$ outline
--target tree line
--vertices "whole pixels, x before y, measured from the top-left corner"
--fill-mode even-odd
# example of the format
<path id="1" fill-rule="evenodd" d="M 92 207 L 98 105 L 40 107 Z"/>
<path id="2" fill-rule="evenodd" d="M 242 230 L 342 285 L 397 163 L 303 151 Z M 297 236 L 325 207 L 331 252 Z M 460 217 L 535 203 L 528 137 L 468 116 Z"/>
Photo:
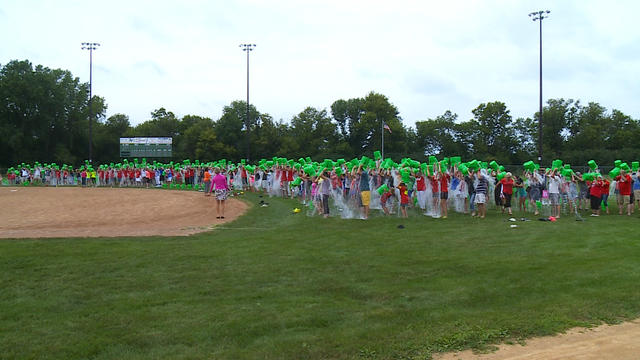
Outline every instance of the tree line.
<path id="1" fill-rule="evenodd" d="M 472 110 L 472 118 L 463 120 L 449 110 L 434 118 L 416 122 L 415 127 L 405 126 L 398 110 L 385 95 L 372 92 L 361 98 L 335 100 L 328 110 L 308 107 L 287 121 L 278 120 L 250 105 L 248 123 L 245 101 L 234 101 L 225 107 L 219 120 L 197 115 L 186 115 L 180 118 L 165 108 L 153 110 L 148 120 L 133 126 L 125 113 L 106 117 L 107 101 L 98 95 L 92 100 L 94 161 L 100 163 L 119 162 L 119 138 L 139 136 L 169 136 L 173 138 L 173 158 L 164 160 L 198 159 L 208 161 L 224 158 L 235 162 L 247 156 L 247 141 L 250 141 L 251 160 L 275 157 L 349 158 L 370 155 L 381 146 L 382 121 L 389 126 L 391 133 L 385 133 L 385 155 L 397 161 L 407 156 L 422 162 L 430 155 L 494 160 L 503 164 L 519 164 L 537 157 L 537 112 L 530 118 L 513 119 L 505 103 L 499 101 L 484 103 Z M 89 117 L 88 86 L 66 70 L 52 69 L 25 61 L 14 60 L 0 68 L 0 168 L 22 163 L 47 162 L 78 164 L 87 158 Z M 569 99 L 549 99 L 543 109 L 543 165 L 556 158 L 578 165 L 594 159 L 599 163 L 612 163 L 615 159 L 632 160 L 640 159 L 640 122 L 616 109 L 610 111 L 594 101 L 586 104 Z"/>

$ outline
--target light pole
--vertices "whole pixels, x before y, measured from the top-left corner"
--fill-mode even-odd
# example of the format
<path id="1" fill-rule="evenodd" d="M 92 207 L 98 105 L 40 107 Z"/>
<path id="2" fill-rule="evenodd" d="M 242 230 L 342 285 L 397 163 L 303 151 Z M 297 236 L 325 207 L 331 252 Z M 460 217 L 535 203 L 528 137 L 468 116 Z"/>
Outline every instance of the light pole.
<path id="1" fill-rule="evenodd" d="M 83 42 L 82 47 L 83 50 L 89 50 L 90 56 L 90 71 L 89 94 L 89 162 L 92 163 L 92 52 L 97 49 L 100 45 L 99 43 L 95 43 Z"/>
<path id="2" fill-rule="evenodd" d="M 534 21 L 539 21 L 539 88 L 539 108 L 538 131 L 538 162 L 541 163 L 542 161 L 542 156 L 543 152 L 542 147 L 542 115 L 543 111 L 542 90 L 542 20 L 549 17 L 550 11 L 548 10 L 541 10 L 534 12 L 530 13 L 529 16 Z"/>
<path id="3" fill-rule="evenodd" d="M 246 113 L 246 117 L 247 141 L 247 161 L 251 160 L 250 159 L 250 131 L 249 108 L 249 54 L 256 46 L 256 44 L 241 44 L 240 46 L 247 54 L 247 90 Z"/>

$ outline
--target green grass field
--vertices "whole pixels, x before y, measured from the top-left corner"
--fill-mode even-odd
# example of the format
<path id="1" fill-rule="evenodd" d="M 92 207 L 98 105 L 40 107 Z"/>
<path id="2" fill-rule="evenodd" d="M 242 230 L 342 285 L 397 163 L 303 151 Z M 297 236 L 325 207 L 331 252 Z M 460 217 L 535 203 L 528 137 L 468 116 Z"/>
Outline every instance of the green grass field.
<path id="1" fill-rule="evenodd" d="M 314 218 L 290 212 L 298 203 L 288 200 L 269 199 L 270 207 L 253 206 L 247 215 L 214 231 L 189 237 L 93 239 L 0 240 L 0 359 L 425 359 L 433 353 L 467 348 L 486 349 L 493 343 L 521 341 L 529 337 L 550 334 L 574 327 L 636 318 L 640 316 L 640 216 L 604 216 L 577 223 L 572 215 L 555 222 L 518 222 L 514 230 L 504 216 L 492 212 L 483 220 L 452 214 L 447 220 L 414 216 L 408 219 L 374 217 L 368 221 Z M 256 205 L 260 198 L 247 194 L 245 200 Z"/>

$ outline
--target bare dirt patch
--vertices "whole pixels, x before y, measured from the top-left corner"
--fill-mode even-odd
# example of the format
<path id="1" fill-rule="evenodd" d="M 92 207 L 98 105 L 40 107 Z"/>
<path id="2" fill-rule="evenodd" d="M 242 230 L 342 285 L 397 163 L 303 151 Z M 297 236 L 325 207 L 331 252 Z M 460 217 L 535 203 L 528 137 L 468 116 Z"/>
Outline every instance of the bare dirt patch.
<path id="1" fill-rule="evenodd" d="M 1 187 L 0 192 L 0 238 L 103 237 L 134 236 L 184 236 L 210 230 L 217 225 L 231 221 L 244 213 L 250 207 L 244 202 L 230 197 L 226 202 L 225 219 L 216 219 L 216 205 L 214 196 L 206 197 L 201 192 L 148 189 L 77 188 L 73 187 L 57 188 L 33 187 Z"/>
<path id="2" fill-rule="evenodd" d="M 442 360 L 503 360 L 507 359 L 518 360 L 558 360 L 562 359 L 599 360 L 613 360 L 640 359 L 640 320 L 636 320 L 617 325 L 604 325 L 589 329 L 581 328 L 572 329 L 565 333 L 557 336 L 543 337 L 527 340 L 526 345 L 500 345 L 498 351 L 488 354 L 474 354 L 470 351 L 452 353 L 436 356 L 435 359 Z"/>

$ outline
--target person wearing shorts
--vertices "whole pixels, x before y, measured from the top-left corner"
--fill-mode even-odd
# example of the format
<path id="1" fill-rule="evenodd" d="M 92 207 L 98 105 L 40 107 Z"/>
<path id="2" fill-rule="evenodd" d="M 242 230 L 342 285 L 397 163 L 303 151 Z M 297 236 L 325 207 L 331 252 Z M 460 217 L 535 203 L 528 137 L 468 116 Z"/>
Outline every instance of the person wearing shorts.
<path id="1" fill-rule="evenodd" d="M 602 177 L 598 175 L 598 179 L 590 183 L 590 205 L 592 213 L 591 216 L 600 216 L 600 209 L 602 189 Z"/>
<path id="2" fill-rule="evenodd" d="M 400 206 L 401 212 L 403 217 L 406 218 L 408 217 L 407 210 L 407 208 L 409 204 L 409 195 L 407 186 L 402 182 L 401 182 L 398 187 L 398 188 L 400 192 Z"/>
<path id="3" fill-rule="evenodd" d="M 532 173 L 529 177 L 530 182 L 529 191 L 530 204 L 534 207 L 534 215 L 538 215 L 539 213 L 538 203 L 541 199 L 543 186 L 538 177 L 536 173 Z"/>
<path id="4" fill-rule="evenodd" d="M 562 180 L 559 174 L 557 169 L 547 171 L 549 200 L 550 200 L 552 208 L 552 216 L 558 218 L 560 217 L 560 188 Z"/>
<path id="5" fill-rule="evenodd" d="M 630 198 L 632 187 L 632 179 L 630 175 L 626 174 L 626 170 L 621 170 L 620 175 L 615 178 L 617 182 L 620 196 L 619 207 L 619 214 L 622 215 L 624 208 L 626 208 L 628 217 L 631 215 L 632 204 L 630 202 Z"/>
<path id="6" fill-rule="evenodd" d="M 216 219 L 224 219 L 225 201 L 226 201 L 229 187 L 226 176 L 221 173 L 219 168 L 215 168 L 215 175 L 212 180 L 213 188 L 215 192 L 216 204 L 216 212 L 217 214 Z"/>
<path id="7" fill-rule="evenodd" d="M 488 181 L 482 173 L 478 171 L 477 176 L 478 183 L 475 188 L 475 199 L 474 199 L 476 206 L 477 204 L 478 216 L 481 218 L 485 218 L 486 214 L 486 207 L 488 187 Z"/>
<path id="8" fill-rule="evenodd" d="M 585 200 L 589 198 L 589 188 L 585 181 L 582 179 L 582 175 L 580 172 L 576 172 L 575 175 L 577 183 L 578 195 L 577 201 L 577 205 L 579 210 L 583 210 L 587 206 L 583 206 L 585 201 Z"/>
<path id="9" fill-rule="evenodd" d="M 320 193 L 323 212 L 323 217 L 328 219 L 330 210 L 329 207 L 329 201 L 331 189 L 331 182 L 330 175 L 325 171 L 318 177 L 319 193 Z"/>
<path id="10" fill-rule="evenodd" d="M 432 206 L 434 210 L 439 209 L 439 202 L 440 198 L 439 183 L 435 175 L 428 175 L 428 178 L 431 186 L 432 198 Z"/>
<path id="11" fill-rule="evenodd" d="M 447 202 L 448 198 L 448 188 L 449 180 L 451 179 L 450 175 L 446 172 L 446 168 L 444 169 L 441 168 L 438 174 L 438 178 L 440 189 L 440 200 L 441 198 L 440 205 L 442 218 L 446 220 L 448 213 L 448 206 Z"/>
<path id="12" fill-rule="evenodd" d="M 362 168 L 362 164 L 361 163 L 357 169 L 354 166 L 354 172 L 360 176 L 359 186 L 362 211 L 362 219 L 364 220 L 368 219 L 369 210 L 370 202 L 370 191 L 369 178 L 368 171 L 364 171 Z"/>

